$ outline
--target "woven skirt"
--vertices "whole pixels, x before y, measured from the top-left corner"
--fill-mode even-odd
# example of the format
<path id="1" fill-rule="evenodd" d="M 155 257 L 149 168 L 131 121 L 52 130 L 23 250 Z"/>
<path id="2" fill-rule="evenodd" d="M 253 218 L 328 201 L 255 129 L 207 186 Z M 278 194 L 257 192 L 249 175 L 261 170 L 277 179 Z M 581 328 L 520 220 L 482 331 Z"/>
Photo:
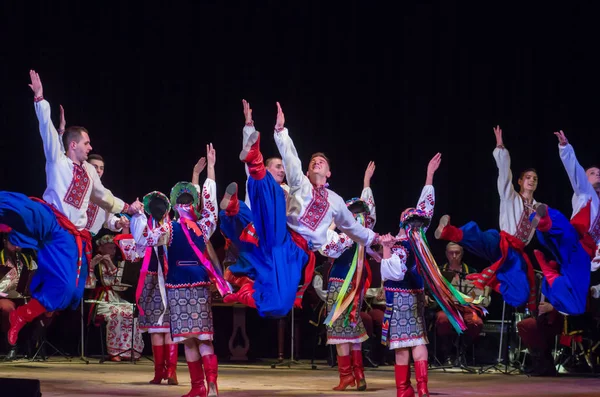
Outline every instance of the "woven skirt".
<path id="1" fill-rule="evenodd" d="M 148 273 L 145 279 L 145 283 L 139 303 L 145 314 L 140 313 L 138 321 L 139 321 L 139 328 L 142 332 L 146 331 L 150 333 L 170 333 L 169 312 L 169 308 L 167 307 L 163 317 L 162 322 L 158 322 L 161 315 L 165 310 L 160 293 L 158 278 L 158 275 L 154 273 Z"/>
<path id="2" fill-rule="evenodd" d="M 355 327 L 351 325 L 347 316 L 341 315 L 333 324 L 331 327 L 327 326 L 327 344 L 332 345 L 348 343 L 360 343 L 368 339 L 367 333 L 361 318 L 362 317 L 358 316 Z M 342 286 L 343 282 L 341 279 L 330 279 L 329 281 L 327 299 L 327 312 L 330 313 L 334 303 L 337 298 Z M 348 293 L 353 290 L 354 286 L 355 285 L 351 284 Z M 362 300 L 357 303 L 362 306 Z"/>
<path id="3" fill-rule="evenodd" d="M 388 337 L 390 349 L 394 349 L 412 347 L 427 344 L 428 341 L 424 316 L 425 304 L 425 297 L 423 289 L 419 289 L 407 290 L 402 289 L 393 291 L 393 310 L 389 325 L 389 335 Z"/>
<path id="4" fill-rule="evenodd" d="M 175 286 L 168 286 L 167 290 L 170 313 L 170 322 L 172 333 L 171 335 L 174 342 L 178 343 L 186 339 L 193 338 L 212 341 L 214 332 L 212 311 L 211 304 L 211 294 L 208 286 L 179 287 Z"/>

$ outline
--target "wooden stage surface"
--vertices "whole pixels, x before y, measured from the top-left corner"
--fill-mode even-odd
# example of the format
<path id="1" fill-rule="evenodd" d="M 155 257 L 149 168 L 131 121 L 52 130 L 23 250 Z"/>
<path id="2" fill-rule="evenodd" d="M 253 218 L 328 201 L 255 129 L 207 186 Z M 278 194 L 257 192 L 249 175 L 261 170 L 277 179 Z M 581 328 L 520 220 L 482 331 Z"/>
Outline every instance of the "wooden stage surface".
<path id="1" fill-rule="evenodd" d="M 0 377 L 41 379 L 43 397 L 74 396 L 109 396 L 113 397 L 132 396 L 181 396 L 189 391 L 189 377 L 185 363 L 179 362 L 178 373 L 180 386 L 150 385 L 146 382 L 153 376 L 153 364 L 146 359 L 136 364 L 124 363 L 85 364 L 75 358 L 70 362 L 64 359 L 52 359 L 47 362 L 29 362 L 24 360 L 12 363 L 0 363 Z M 224 397 L 289 396 L 396 396 L 393 367 L 383 367 L 367 370 L 366 375 L 369 388 L 367 392 L 347 391 L 343 393 L 331 391 L 338 379 L 337 370 L 321 364 L 316 371 L 304 366 L 272 369 L 266 364 L 239 365 L 225 364 L 220 367 L 219 379 L 220 395 Z M 525 396 L 530 397 L 541 396 L 580 397 L 600 395 L 600 378 L 561 376 L 557 378 L 531 378 L 521 375 L 487 374 L 480 375 L 455 372 L 442 372 L 437 370 L 430 372 L 429 389 L 432 396 Z"/>

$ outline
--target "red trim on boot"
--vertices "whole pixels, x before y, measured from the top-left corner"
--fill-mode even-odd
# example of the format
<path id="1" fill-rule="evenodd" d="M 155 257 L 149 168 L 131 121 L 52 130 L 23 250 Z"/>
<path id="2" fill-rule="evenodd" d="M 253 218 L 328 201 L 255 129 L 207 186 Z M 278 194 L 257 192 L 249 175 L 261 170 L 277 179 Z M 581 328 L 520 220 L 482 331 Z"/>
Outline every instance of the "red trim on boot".
<path id="1" fill-rule="evenodd" d="M 419 397 L 429 397 L 429 394 L 427 386 L 428 378 L 428 361 L 426 360 L 414 361 L 415 371 L 415 377 L 417 384 L 417 389 Z"/>
<path id="2" fill-rule="evenodd" d="M 233 285 L 235 285 L 240 288 L 244 285 L 249 283 L 251 284 L 255 281 L 246 276 L 237 276 L 235 275 L 227 268 L 224 273 L 224 279 Z"/>
<path id="3" fill-rule="evenodd" d="M 351 359 L 351 355 L 343 356 L 339 356 L 338 354 L 337 358 L 340 381 L 339 385 L 333 388 L 333 390 L 338 391 L 343 391 L 349 386 L 355 386 L 355 379 L 353 373 Z"/>
<path id="4" fill-rule="evenodd" d="M 152 345 L 153 356 L 154 362 L 154 378 L 148 383 L 153 384 L 160 384 L 163 379 L 166 379 L 165 353 L 164 345 Z"/>
<path id="5" fill-rule="evenodd" d="M 540 218 L 539 222 L 537 226 L 537 230 L 541 232 L 547 232 L 551 229 L 552 225 L 552 221 L 549 215 Z"/>
<path id="6" fill-rule="evenodd" d="M 411 385 L 410 380 L 410 365 L 395 365 L 395 377 L 397 392 L 397 397 L 415 397 L 414 390 Z"/>
<path id="7" fill-rule="evenodd" d="M 210 354 L 202 357 L 202 362 L 203 362 L 206 375 L 208 394 L 209 397 L 218 396 L 218 386 L 217 382 L 218 374 L 218 362 L 216 354 Z M 213 383 L 215 392 L 211 393 L 211 384 Z"/>
<path id="8" fill-rule="evenodd" d="M 47 312 L 47 311 L 37 299 L 31 299 L 28 303 L 11 312 L 9 316 L 10 328 L 7 334 L 7 338 L 10 345 L 16 345 L 18 338 L 18 334 L 25 324 L 31 322 L 41 314 Z"/>
<path id="9" fill-rule="evenodd" d="M 552 260 L 548 262 L 545 257 L 545 256 L 542 252 L 538 250 L 534 250 L 534 254 L 539 264 L 543 274 L 547 281 L 550 287 L 552 287 L 553 283 L 557 277 L 561 276 L 558 272 L 558 266 L 557 262 Z"/>
<path id="10" fill-rule="evenodd" d="M 441 234 L 440 239 L 448 241 L 457 242 L 458 242 L 462 241 L 463 237 L 463 231 L 460 229 L 450 224 L 447 224 L 443 229 Z"/>
<path id="11" fill-rule="evenodd" d="M 245 305 L 249 307 L 256 308 L 256 304 L 254 299 L 252 295 L 254 292 L 253 287 L 253 283 L 251 284 L 244 284 L 240 289 L 240 290 L 235 293 L 229 294 L 224 297 L 223 300 L 224 303 L 240 303 Z"/>
<path id="12" fill-rule="evenodd" d="M 253 179 L 259 180 L 264 178 L 266 175 L 266 169 L 263 162 L 263 157 L 260 151 L 260 133 L 256 130 L 249 138 L 247 145 L 253 140 L 253 135 L 257 133 L 256 141 L 252 144 L 250 148 L 244 147 L 242 151 L 242 155 L 246 150 L 247 152 L 245 157 L 240 159 L 247 164 L 250 175 Z"/>
<path id="13" fill-rule="evenodd" d="M 166 378 L 169 385 L 178 385 L 177 374 L 176 374 L 178 359 L 178 344 L 165 344 L 165 351 L 166 373 Z"/>
<path id="14" fill-rule="evenodd" d="M 353 368 L 353 372 L 355 380 L 356 380 L 357 390 L 362 391 L 366 390 L 367 386 L 364 373 L 363 359 L 362 354 L 362 350 L 351 350 L 352 364 Z"/>
<path id="15" fill-rule="evenodd" d="M 256 230 L 253 224 L 254 223 L 249 223 L 242 231 L 239 237 L 240 241 L 246 242 L 252 244 L 253 244 L 258 247 L 259 240 L 257 234 Z"/>
<path id="16" fill-rule="evenodd" d="M 204 381 L 204 375 L 203 364 L 201 360 L 193 362 L 187 362 L 188 367 L 190 375 L 191 383 L 191 388 L 190 392 L 181 397 L 207 397 L 207 390 Z"/>

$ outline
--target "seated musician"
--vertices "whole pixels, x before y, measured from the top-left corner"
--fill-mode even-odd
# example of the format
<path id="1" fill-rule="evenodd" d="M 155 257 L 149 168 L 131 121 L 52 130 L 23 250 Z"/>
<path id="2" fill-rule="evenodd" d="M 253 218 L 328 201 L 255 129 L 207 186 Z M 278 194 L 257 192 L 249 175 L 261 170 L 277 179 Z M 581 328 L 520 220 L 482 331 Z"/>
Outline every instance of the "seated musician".
<path id="1" fill-rule="evenodd" d="M 2 233 L 3 248 L 0 252 L 0 293 L 2 294 L 0 298 L 0 328 L 5 335 L 10 327 L 9 320 L 9 316 L 11 312 L 24 303 L 24 296 L 27 296 L 26 291 L 33 272 L 37 269 L 37 264 L 32 256 L 22 252 L 20 248 L 15 246 L 9 242 L 6 234 Z M 13 345 L 10 349 L 5 359 L 12 360 L 16 358 L 17 350 L 17 345 Z"/>
<path id="2" fill-rule="evenodd" d="M 448 262 L 439 268 L 443 273 L 451 282 L 454 287 L 464 294 L 475 297 L 483 295 L 484 297 L 481 306 L 487 307 L 491 300 L 489 287 L 484 290 L 476 289 L 473 282 L 466 279 L 467 274 L 477 273 L 477 270 L 462 262 L 464 252 L 463 247 L 455 243 L 451 242 L 446 245 L 446 257 Z M 451 365 L 452 361 L 450 357 L 450 353 L 454 345 L 453 341 L 456 334 L 445 313 L 441 310 L 437 311 L 435 321 L 439 347 L 442 360 Z M 483 320 L 473 312 L 467 312 L 463 314 L 467 329 L 465 332 L 465 337 L 462 341 L 464 347 L 477 341 L 483 327 Z"/>
<path id="3" fill-rule="evenodd" d="M 89 267 L 89 275 L 85 288 L 94 288 L 92 298 L 94 302 L 90 312 L 93 317 L 102 316 L 106 322 L 106 343 L 109 356 L 111 361 L 121 361 L 121 359 L 130 359 L 132 350 L 132 339 L 133 343 L 134 360 L 138 360 L 143 350 L 144 344 L 139 329 L 135 326 L 135 334 L 132 338 L 134 317 L 133 312 L 133 305 L 122 298 L 119 294 L 130 286 L 120 284 L 124 266 L 129 262 L 123 261 L 117 261 L 116 256 L 118 246 L 114 243 L 114 235 L 105 235 L 96 241 L 97 249 L 97 254 L 92 260 Z"/>

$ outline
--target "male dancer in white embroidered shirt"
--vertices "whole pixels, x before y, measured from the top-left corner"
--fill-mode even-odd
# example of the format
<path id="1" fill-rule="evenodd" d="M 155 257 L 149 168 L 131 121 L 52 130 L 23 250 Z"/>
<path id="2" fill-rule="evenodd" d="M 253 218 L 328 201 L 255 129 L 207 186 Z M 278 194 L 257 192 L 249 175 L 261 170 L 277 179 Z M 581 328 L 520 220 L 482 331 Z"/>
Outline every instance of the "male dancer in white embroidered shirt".
<path id="1" fill-rule="evenodd" d="M 0 222 L 13 228 L 8 240 L 15 246 L 38 250 L 38 270 L 32 280 L 30 287 L 33 299 L 10 314 L 11 327 L 8 334 L 9 343 L 14 345 L 23 326 L 45 312 L 77 307 L 83 294 L 87 269 L 91 254 L 91 235 L 85 230 L 87 205 L 92 200 L 110 213 L 128 212 L 132 214 L 141 210 L 141 203 L 137 202 L 129 206 L 114 196 L 102 184 L 96 172 L 90 164 L 85 161 L 92 148 L 87 131 L 84 127 L 70 127 L 63 136 L 66 153 L 61 150 L 58 134 L 50 119 L 50 105 L 44 100 L 42 84 L 38 74 L 32 70 L 30 74 L 35 106 L 46 159 L 46 172 L 47 188 L 43 195 L 44 201 L 33 199 L 18 193 L 0 192 Z"/>

